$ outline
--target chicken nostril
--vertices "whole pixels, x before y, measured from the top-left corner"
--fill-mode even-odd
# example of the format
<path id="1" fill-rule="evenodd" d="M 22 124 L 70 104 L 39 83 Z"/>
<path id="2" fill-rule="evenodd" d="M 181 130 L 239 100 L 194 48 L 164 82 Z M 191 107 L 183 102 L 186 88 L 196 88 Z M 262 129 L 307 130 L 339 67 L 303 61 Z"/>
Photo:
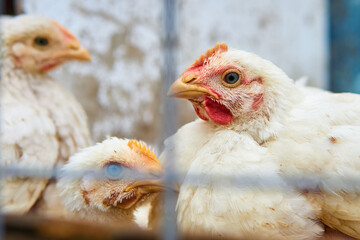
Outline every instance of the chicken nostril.
<path id="1" fill-rule="evenodd" d="M 195 78 L 190 78 L 189 80 L 183 81 L 186 83 L 190 83 L 194 82 L 197 78 L 193 77 Z"/>
<path id="2" fill-rule="evenodd" d="M 72 50 L 78 50 L 80 48 L 80 44 L 79 43 L 75 43 L 73 42 L 69 44 L 69 48 Z"/>

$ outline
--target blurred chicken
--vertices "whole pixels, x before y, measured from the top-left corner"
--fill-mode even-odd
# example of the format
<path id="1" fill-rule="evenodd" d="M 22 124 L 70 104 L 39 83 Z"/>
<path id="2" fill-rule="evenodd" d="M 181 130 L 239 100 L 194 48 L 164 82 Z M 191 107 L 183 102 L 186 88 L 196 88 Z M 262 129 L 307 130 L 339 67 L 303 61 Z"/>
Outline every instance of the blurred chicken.
<path id="1" fill-rule="evenodd" d="M 228 50 L 226 44 L 222 43 L 209 50 L 192 64 L 170 88 L 169 95 L 190 100 L 197 114 L 203 121 L 198 121 L 188 124 L 178 131 L 174 138 L 180 141 L 176 146 L 176 151 L 181 152 L 180 159 L 184 171 L 188 170 L 196 155 L 206 142 L 212 139 L 213 133 L 223 129 L 228 129 L 243 134 L 248 134 L 260 146 L 264 148 L 277 159 L 283 176 L 301 189 L 311 188 L 317 191 L 307 194 L 311 203 L 322 207 L 322 211 L 319 216 L 324 223 L 354 237 L 360 238 L 360 196 L 358 184 L 354 184 L 354 178 L 359 176 L 360 168 L 359 161 L 360 149 L 354 145 L 359 141 L 360 111 L 360 96 L 353 94 L 333 94 L 328 92 L 296 85 L 283 71 L 270 62 L 250 53 L 238 50 Z M 297 181 L 304 177 L 314 178 L 313 182 Z M 175 146 L 168 146 L 169 150 Z"/>
<path id="2" fill-rule="evenodd" d="M 115 225 L 121 223 L 134 221 L 134 212 L 137 207 L 149 202 L 153 205 L 159 204 L 160 199 L 159 194 L 163 189 L 161 181 L 155 177 L 161 175 L 162 167 L 155 155 L 144 143 L 125 139 L 111 138 L 92 146 L 84 149 L 70 158 L 69 162 L 63 167 L 63 175 L 56 186 L 60 189 L 64 204 L 69 210 L 69 217 L 77 217 L 89 221 Z M 157 221 L 155 213 L 149 215 L 149 225 Z M 145 178 L 141 175 L 136 179 L 136 172 L 144 174 Z M 80 178 L 75 178 L 75 174 L 84 173 Z"/>
<path id="3" fill-rule="evenodd" d="M 1 151 L 2 155 L 1 166 L 6 167 L 15 167 L 33 169 L 46 169 L 50 170 L 58 163 L 64 163 L 70 156 L 80 149 L 89 145 L 91 141 L 85 112 L 73 95 L 50 77 L 47 73 L 65 62 L 73 60 L 90 61 L 90 56 L 87 50 L 80 45 L 78 40 L 66 29 L 56 22 L 42 17 L 28 16 L 20 16 L 3 22 L 1 28 L 1 64 L 2 68 L 1 79 L 1 125 Z M 55 188 L 53 183 L 48 184 L 48 179 L 37 179 L 9 177 L 2 181 L 1 202 L 2 211 L 21 214 L 30 211 L 38 200 L 37 209 L 50 210 L 49 204 L 54 205 Z"/>

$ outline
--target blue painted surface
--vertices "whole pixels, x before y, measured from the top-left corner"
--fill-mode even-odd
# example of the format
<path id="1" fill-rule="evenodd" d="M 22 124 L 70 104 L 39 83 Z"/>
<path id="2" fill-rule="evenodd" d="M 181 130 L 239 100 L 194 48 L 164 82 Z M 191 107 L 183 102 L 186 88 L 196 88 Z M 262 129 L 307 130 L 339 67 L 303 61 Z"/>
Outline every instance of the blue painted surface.
<path id="1" fill-rule="evenodd" d="M 331 90 L 338 92 L 353 92 L 360 93 L 360 0 L 330 0 L 330 27 L 331 49 L 330 72 Z"/>

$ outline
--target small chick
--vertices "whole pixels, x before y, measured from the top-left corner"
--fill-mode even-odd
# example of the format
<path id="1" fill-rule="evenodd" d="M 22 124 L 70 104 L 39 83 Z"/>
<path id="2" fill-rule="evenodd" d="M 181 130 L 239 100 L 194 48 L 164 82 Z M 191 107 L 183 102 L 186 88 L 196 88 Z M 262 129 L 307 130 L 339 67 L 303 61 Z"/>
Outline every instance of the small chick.
<path id="1" fill-rule="evenodd" d="M 126 222 L 130 223 L 134 221 L 134 213 L 135 209 L 145 203 L 153 201 L 159 201 L 159 195 L 163 188 L 162 183 L 156 177 L 161 173 L 162 167 L 155 155 L 144 143 L 134 140 L 110 138 L 94 146 L 86 148 L 81 151 L 70 158 L 68 163 L 63 168 L 63 173 L 57 184 L 64 204 L 68 208 L 71 213 L 71 217 L 75 217 L 92 222 L 97 222 L 107 224 L 117 224 Z M 79 178 L 74 178 L 71 174 L 77 171 L 82 171 L 85 173 Z M 145 179 L 135 179 L 137 174 L 133 171 L 147 175 Z"/>

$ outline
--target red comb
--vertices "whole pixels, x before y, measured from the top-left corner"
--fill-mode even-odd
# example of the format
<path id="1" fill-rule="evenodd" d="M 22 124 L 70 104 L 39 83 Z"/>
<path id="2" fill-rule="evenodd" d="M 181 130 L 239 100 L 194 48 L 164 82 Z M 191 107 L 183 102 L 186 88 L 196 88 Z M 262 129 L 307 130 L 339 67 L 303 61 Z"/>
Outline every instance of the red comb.
<path id="1" fill-rule="evenodd" d="M 77 38 L 64 27 L 57 22 L 52 20 L 51 22 L 59 29 L 61 33 L 63 33 L 66 38 L 70 40 L 73 40 Z"/>
<path id="2" fill-rule="evenodd" d="M 227 52 L 228 51 L 228 47 L 226 43 L 222 42 L 223 43 L 216 43 L 215 47 L 212 48 L 207 50 L 205 54 L 203 54 L 190 65 L 190 68 L 194 68 L 197 67 L 202 66 L 207 59 L 213 56 L 217 53 Z"/>

